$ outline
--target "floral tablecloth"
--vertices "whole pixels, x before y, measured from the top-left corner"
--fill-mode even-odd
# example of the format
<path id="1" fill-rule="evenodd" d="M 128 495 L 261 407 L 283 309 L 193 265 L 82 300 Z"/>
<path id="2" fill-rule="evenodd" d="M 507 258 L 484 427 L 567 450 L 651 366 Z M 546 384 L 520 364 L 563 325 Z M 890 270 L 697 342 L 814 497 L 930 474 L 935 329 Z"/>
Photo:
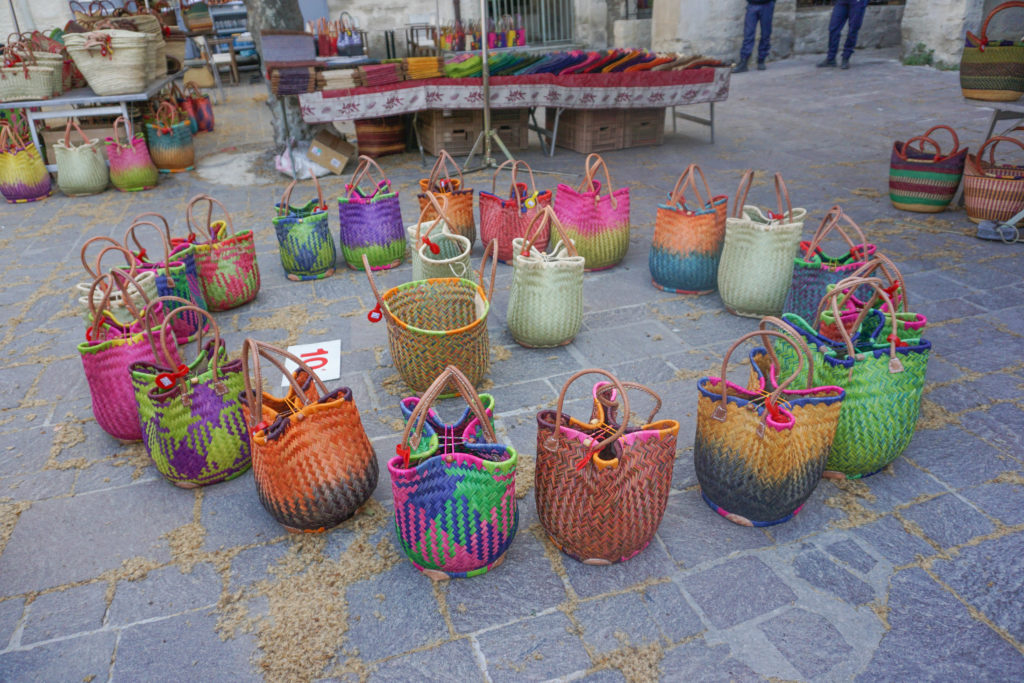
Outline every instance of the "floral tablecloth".
<path id="1" fill-rule="evenodd" d="M 675 71 L 646 71 L 603 74 L 500 76 L 490 78 L 490 99 L 492 108 L 559 107 L 578 109 L 633 108 L 667 107 L 727 100 L 731 69 L 727 67 L 707 67 Z M 429 109 L 479 109 L 483 104 L 482 78 L 436 78 L 371 87 L 322 91 L 299 95 L 303 120 L 309 124 L 389 116 Z"/>

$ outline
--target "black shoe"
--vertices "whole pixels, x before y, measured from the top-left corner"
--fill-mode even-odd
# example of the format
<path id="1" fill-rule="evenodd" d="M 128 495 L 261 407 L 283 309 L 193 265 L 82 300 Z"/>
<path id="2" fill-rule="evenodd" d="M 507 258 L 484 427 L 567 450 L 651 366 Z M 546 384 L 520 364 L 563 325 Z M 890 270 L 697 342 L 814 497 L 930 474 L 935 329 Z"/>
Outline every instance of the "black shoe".
<path id="1" fill-rule="evenodd" d="M 748 66 L 746 60 L 738 64 L 733 68 L 732 73 L 743 73 L 749 71 Z"/>
<path id="2" fill-rule="evenodd" d="M 757 70 L 762 71 L 766 70 L 766 66 L 765 62 L 761 61 L 760 60 L 757 64 Z"/>
<path id="3" fill-rule="evenodd" d="M 842 57 L 840 68 L 846 70 L 844 69 L 849 69 L 849 58 L 844 57 L 843 59 Z"/>
<path id="4" fill-rule="evenodd" d="M 824 68 L 826 67 L 831 68 L 835 68 L 837 65 L 834 59 L 830 59 L 826 58 L 826 59 L 816 65 L 819 68 Z"/>

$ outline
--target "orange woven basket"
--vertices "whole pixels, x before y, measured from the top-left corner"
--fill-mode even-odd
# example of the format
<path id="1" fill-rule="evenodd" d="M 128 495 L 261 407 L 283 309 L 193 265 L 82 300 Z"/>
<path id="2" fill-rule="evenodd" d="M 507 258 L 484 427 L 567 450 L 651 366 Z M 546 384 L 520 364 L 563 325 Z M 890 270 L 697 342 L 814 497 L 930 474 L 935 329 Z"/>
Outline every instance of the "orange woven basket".
<path id="1" fill-rule="evenodd" d="M 350 389 L 346 387 L 330 392 L 312 369 L 300 359 L 281 349 L 247 338 L 243 343 L 242 356 L 245 387 L 243 410 L 251 432 L 253 469 L 259 498 L 266 510 L 290 532 L 320 532 L 335 526 L 352 517 L 371 495 L 377 483 L 379 469 L 375 454 L 364 429 Z M 286 397 L 277 398 L 261 390 L 260 356 L 269 361 L 287 377 L 291 386 Z M 293 374 L 287 370 L 281 358 L 292 361 L 298 368 Z"/>

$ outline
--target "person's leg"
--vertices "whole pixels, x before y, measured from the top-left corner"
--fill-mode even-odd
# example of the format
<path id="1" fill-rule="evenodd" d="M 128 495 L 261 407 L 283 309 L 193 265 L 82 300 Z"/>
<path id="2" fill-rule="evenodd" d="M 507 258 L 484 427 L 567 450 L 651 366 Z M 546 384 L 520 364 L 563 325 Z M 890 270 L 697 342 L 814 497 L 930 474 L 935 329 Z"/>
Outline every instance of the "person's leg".
<path id="1" fill-rule="evenodd" d="M 758 20 L 758 5 L 747 5 L 744 23 L 744 36 L 740 54 L 740 61 L 744 62 L 748 60 L 752 53 L 754 48 L 756 31 Z"/>
<path id="2" fill-rule="evenodd" d="M 762 8 L 760 15 L 760 38 L 758 46 L 758 68 L 763 69 L 766 60 L 770 52 L 773 16 L 775 2 L 773 1 L 761 6 Z"/>
<path id="3" fill-rule="evenodd" d="M 848 22 L 847 35 L 842 55 L 842 60 L 844 65 L 848 65 L 849 59 L 852 55 L 856 46 L 858 34 L 861 27 L 866 10 L 868 0 L 852 0 L 849 6 L 849 18 Z"/>
<path id="4" fill-rule="evenodd" d="M 739 62 L 732 72 L 737 73 L 741 73 L 747 70 L 747 64 L 753 51 L 755 40 L 755 35 L 758 15 L 756 10 L 758 6 L 748 4 L 746 11 L 744 23 L 744 35 L 739 58 Z"/>
<path id="5" fill-rule="evenodd" d="M 837 0 L 836 4 L 834 5 L 829 24 L 829 42 L 827 56 L 827 61 L 834 62 L 837 55 L 842 29 L 848 18 L 850 9 L 849 0 Z"/>

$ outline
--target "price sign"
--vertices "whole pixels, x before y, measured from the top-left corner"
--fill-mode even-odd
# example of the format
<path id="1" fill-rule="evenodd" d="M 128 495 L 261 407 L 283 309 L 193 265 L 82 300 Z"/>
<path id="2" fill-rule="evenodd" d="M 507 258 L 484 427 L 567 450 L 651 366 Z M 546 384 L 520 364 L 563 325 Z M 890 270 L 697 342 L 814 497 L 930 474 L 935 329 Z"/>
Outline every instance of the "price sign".
<path id="1" fill-rule="evenodd" d="M 323 382 L 339 379 L 341 372 L 341 346 L 340 339 L 290 346 L 287 351 L 303 360 L 317 375 Z M 285 365 L 291 373 L 298 367 L 291 361 L 287 359 Z M 287 377 L 282 377 L 282 386 L 287 387 L 289 383 Z"/>

